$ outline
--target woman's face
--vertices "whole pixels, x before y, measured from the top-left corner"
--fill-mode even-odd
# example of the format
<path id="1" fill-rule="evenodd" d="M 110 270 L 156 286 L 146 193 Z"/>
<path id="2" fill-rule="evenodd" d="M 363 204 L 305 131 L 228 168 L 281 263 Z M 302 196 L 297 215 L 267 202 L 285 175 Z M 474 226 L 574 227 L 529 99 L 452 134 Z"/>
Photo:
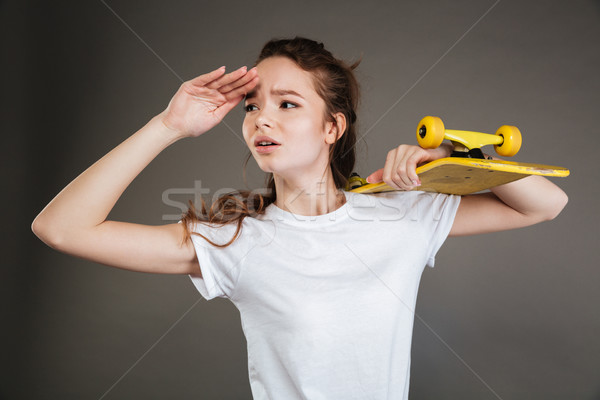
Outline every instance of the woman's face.
<path id="1" fill-rule="evenodd" d="M 259 82 L 255 89 L 246 96 L 245 103 L 246 114 L 243 124 L 243 135 L 248 146 L 261 169 L 285 177 L 292 177 L 302 175 L 311 175 L 322 176 L 329 163 L 329 148 L 333 136 L 329 133 L 335 124 L 325 121 L 325 103 L 315 90 L 311 73 L 303 70 L 290 59 L 283 57 L 270 57 L 260 62 L 257 66 Z"/>

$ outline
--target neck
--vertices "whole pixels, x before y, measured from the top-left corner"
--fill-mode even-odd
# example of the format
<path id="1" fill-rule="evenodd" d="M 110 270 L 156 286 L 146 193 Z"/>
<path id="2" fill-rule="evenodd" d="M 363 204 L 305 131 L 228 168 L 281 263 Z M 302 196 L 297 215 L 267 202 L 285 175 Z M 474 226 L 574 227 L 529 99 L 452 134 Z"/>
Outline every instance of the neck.
<path id="1" fill-rule="evenodd" d="M 309 216 L 326 214 L 334 211 L 340 207 L 345 203 L 345 197 L 342 191 L 336 188 L 331 171 L 329 169 L 322 177 L 315 179 L 299 179 L 295 180 L 274 175 L 274 178 L 277 196 L 275 203 L 277 207 L 295 214 Z"/>

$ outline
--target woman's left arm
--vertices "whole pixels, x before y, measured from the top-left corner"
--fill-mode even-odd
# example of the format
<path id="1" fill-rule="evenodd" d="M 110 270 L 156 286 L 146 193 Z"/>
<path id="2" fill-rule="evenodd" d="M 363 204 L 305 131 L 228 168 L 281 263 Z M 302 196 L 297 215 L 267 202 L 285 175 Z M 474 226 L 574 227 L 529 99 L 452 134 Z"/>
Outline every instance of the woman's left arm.
<path id="1" fill-rule="evenodd" d="M 470 235 L 519 228 L 554 219 L 562 211 L 568 200 L 567 195 L 557 186 L 545 178 L 538 176 L 530 176 L 513 182 L 495 187 L 488 193 L 463 196 L 456 215 L 450 234 L 452 236 Z"/>
<path id="2" fill-rule="evenodd" d="M 519 180 L 492 188 L 490 192 L 486 193 L 463 196 L 456 215 L 450 235 L 455 236 L 479 234 L 524 227 L 555 218 L 565 206 L 568 200 L 567 195 L 557 186 L 545 178 L 538 176 L 530 176 Z M 451 145 L 445 144 L 436 149 L 426 150 L 416 146 L 402 145 L 392 150 L 388 154 L 384 168 L 370 175 L 366 180 L 371 183 L 381 181 L 399 190 L 407 190 L 418 189 L 420 182 L 415 170 L 417 165 L 451 155 Z"/>

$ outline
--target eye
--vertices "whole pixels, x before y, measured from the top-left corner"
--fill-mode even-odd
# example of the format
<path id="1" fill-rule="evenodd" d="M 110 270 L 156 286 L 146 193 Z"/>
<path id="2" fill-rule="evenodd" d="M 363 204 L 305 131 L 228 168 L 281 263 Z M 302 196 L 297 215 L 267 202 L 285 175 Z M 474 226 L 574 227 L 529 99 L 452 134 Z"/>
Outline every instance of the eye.
<path id="1" fill-rule="evenodd" d="M 249 104 L 244 107 L 245 112 L 249 112 L 257 110 L 257 109 L 256 105 L 252 104 Z"/>
<path id="2" fill-rule="evenodd" d="M 294 108 L 298 107 L 297 104 L 286 101 L 283 101 L 280 107 L 286 109 Z"/>

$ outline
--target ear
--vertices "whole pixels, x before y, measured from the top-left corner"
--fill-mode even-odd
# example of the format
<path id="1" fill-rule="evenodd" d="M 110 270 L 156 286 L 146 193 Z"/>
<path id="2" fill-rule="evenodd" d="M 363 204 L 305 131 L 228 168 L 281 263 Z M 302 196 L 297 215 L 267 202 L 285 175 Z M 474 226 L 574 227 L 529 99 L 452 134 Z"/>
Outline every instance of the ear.
<path id="1" fill-rule="evenodd" d="M 346 119 L 344 114 L 340 112 L 333 114 L 334 122 L 327 122 L 327 129 L 325 137 L 325 142 L 328 144 L 332 144 L 336 142 L 344 133 L 346 129 Z"/>

